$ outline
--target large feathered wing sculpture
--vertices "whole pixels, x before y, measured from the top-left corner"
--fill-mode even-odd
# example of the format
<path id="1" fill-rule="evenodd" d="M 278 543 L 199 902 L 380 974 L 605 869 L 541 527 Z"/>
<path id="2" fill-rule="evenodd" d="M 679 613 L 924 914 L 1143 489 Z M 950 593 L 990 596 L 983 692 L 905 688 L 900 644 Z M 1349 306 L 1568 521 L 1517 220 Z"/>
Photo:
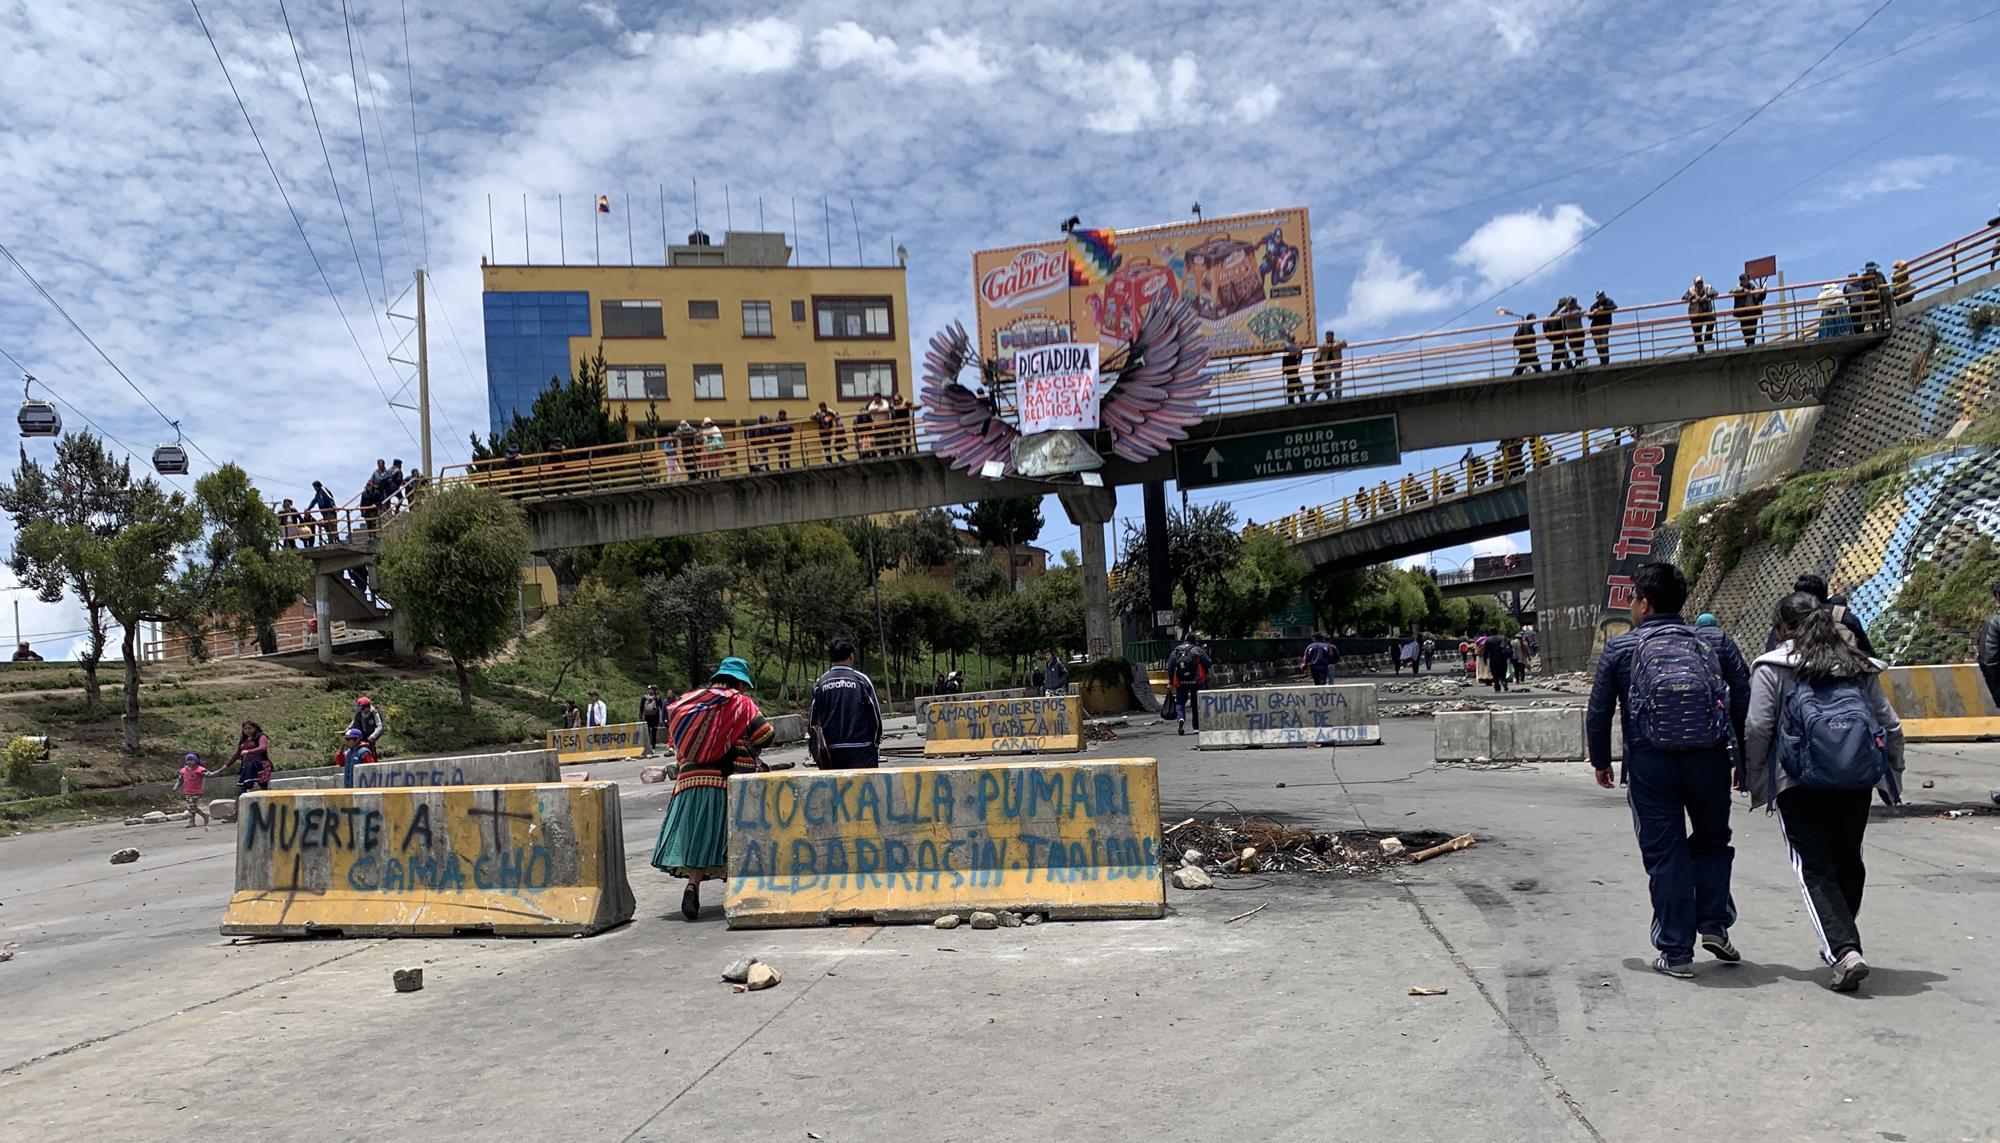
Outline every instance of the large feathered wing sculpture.
<path id="1" fill-rule="evenodd" d="M 1101 400 L 1101 425 L 1111 436 L 1111 451 L 1126 460 L 1143 461 L 1166 451 L 1174 441 L 1186 439 L 1190 428 L 1201 420 L 1200 402 L 1207 389 L 1208 346 L 1200 331 L 1199 319 L 1185 299 L 1176 299 L 1170 303 L 1153 305 L 1130 345 L 1113 385 Z"/>
<path id="2" fill-rule="evenodd" d="M 997 381 L 982 369 L 989 390 L 985 398 L 958 384 L 957 379 L 968 364 L 979 364 L 962 323 L 956 323 L 932 337 L 924 361 L 923 416 L 935 434 L 933 452 L 951 461 L 953 467 L 975 472 L 990 460 L 1008 460 L 1019 431 L 1015 426 L 998 415 L 992 386 Z"/>

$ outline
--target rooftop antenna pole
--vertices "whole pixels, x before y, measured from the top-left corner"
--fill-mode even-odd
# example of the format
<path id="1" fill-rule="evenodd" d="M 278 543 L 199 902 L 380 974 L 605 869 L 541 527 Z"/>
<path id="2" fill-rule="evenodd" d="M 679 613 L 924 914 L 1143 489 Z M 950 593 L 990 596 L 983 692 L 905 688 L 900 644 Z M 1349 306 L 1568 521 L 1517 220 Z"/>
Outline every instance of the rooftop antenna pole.
<path id="1" fill-rule="evenodd" d="M 670 264 L 667 224 L 665 215 L 664 182 L 659 185 L 659 200 L 661 235 L 663 255 L 663 266 Z"/>
<path id="2" fill-rule="evenodd" d="M 791 199 L 792 229 L 792 240 L 794 248 L 791 256 L 802 265 L 802 252 L 799 248 L 801 236 L 799 230 L 796 207 L 796 199 L 794 195 Z"/>
<path id="3" fill-rule="evenodd" d="M 492 197 L 489 192 L 487 199 L 489 218 L 489 261 L 497 263 L 497 248 L 495 242 L 495 235 Z"/>
<path id="4" fill-rule="evenodd" d="M 733 212 L 730 201 L 730 195 L 729 188 L 725 184 L 725 233 L 733 228 Z"/>
<path id="5" fill-rule="evenodd" d="M 693 198 L 694 229 L 700 231 L 699 212 L 699 201 L 698 180 L 691 177 L 691 186 Z"/>
<path id="6" fill-rule="evenodd" d="M 862 249 L 861 239 L 858 221 L 858 213 L 853 199 L 850 195 L 850 212 L 853 223 L 857 249 L 857 263 L 865 266 L 865 256 Z"/>
<path id="7" fill-rule="evenodd" d="M 823 223 L 826 237 L 827 265 L 832 267 L 831 248 L 830 211 L 827 198 L 823 197 L 822 201 L 823 211 Z"/>
<path id="8" fill-rule="evenodd" d="M 528 196 L 524 191 L 523 198 L 524 262 L 527 266 L 532 264 L 531 241 L 529 225 L 528 206 Z"/>
<path id="9" fill-rule="evenodd" d="M 602 213 L 596 209 L 593 201 L 593 208 L 591 212 L 593 223 L 593 242 L 594 248 L 593 265 L 601 265 L 601 246 L 599 221 Z"/>
<path id="10" fill-rule="evenodd" d="M 629 192 L 625 196 L 626 214 L 628 225 L 628 264 L 636 266 L 636 256 L 633 231 L 633 223 Z"/>
<path id="11" fill-rule="evenodd" d="M 558 198 L 559 244 L 559 265 L 566 265 L 566 229 L 565 225 L 563 196 L 559 191 Z"/>
<path id="12" fill-rule="evenodd" d="M 758 220 L 758 228 L 761 233 L 764 229 L 765 225 L 764 210 L 762 196 L 758 196 L 757 200 Z"/>

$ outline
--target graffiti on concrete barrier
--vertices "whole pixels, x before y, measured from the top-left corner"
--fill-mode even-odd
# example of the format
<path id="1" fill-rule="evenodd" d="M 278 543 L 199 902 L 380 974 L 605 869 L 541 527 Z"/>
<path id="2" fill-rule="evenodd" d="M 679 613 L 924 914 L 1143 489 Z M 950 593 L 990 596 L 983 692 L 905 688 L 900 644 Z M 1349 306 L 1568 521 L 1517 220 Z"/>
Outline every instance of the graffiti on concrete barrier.
<path id="1" fill-rule="evenodd" d="M 952 739 L 1010 739 L 1039 738 L 1073 734 L 1076 730 L 1077 706 L 1074 699 L 1063 697 L 1036 697 L 971 701 L 941 701 L 930 704 L 929 711 L 933 737 Z"/>
<path id="2" fill-rule="evenodd" d="M 1204 724 L 1227 729 L 1272 730 L 1345 727 L 1361 721 L 1373 721 L 1372 713 L 1359 711 L 1346 690 L 1335 688 L 1273 688 L 1260 690 L 1220 690 L 1203 692 L 1199 697 L 1201 716 Z"/>
<path id="3" fill-rule="evenodd" d="M 240 852 L 265 861 L 278 877 L 289 867 L 291 884 L 275 884 L 272 888 L 329 888 L 336 880 L 352 891 L 394 893 L 419 890 L 437 892 L 542 890 L 554 883 L 554 861 L 547 847 L 533 840 L 516 841 L 508 823 L 517 819 L 534 823 L 534 814 L 509 809 L 500 790 L 491 790 L 464 810 L 458 823 L 434 821 L 431 804 L 414 800 L 404 820 L 391 820 L 380 804 L 313 804 L 296 799 L 246 798 L 241 816 Z M 309 886 L 300 882 L 321 880 L 315 871 L 324 871 L 324 884 Z"/>
<path id="4" fill-rule="evenodd" d="M 456 766 L 446 769 L 435 768 L 428 770 L 413 769 L 408 766 L 362 766 L 356 768 L 352 788 L 368 788 L 466 785 L 463 768 Z"/>
<path id="5" fill-rule="evenodd" d="M 1791 361 L 1771 364 L 1764 367 L 1759 376 L 1758 387 L 1773 404 L 1780 404 L 1790 402 L 1820 400 L 1836 372 L 1837 362 L 1834 358 L 1826 357 L 1808 362 Z"/>
<path id="6" fill-rule="evenodd" d="M 915 891 L 1000 885 L 1005 879 L 1031 883 L 1158 879 L 1161 851 L 1157 815 L 1134 821 L 1133 774 L 1115 768 L 1015 765 L 975 769 L 915 769 L 797 776 L 732 782 L 730 876 L 754 879 L 764 891 L 790 893 L 836 889 L 903 888 Z"/>

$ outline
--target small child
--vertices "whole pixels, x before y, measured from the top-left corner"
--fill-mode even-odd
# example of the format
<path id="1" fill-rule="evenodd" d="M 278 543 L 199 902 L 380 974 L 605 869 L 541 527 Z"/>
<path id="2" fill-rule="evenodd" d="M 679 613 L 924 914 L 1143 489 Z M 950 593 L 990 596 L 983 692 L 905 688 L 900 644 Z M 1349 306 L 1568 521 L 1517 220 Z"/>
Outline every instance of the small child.
<path id="1" fill-rule="evenodd" d="M 203 768 L 199 754 L 189 753 L 184 756 L 184 763 L 179 771 L 176 786 L 177 791 L 184 796 L 189 817 L 185 828 L 193 829 L 198 817 L 204 829 L 210 824 L 210 816 L 200 804 L 206 777 L 219 773 L 219 769 L 212 770 Z"/>

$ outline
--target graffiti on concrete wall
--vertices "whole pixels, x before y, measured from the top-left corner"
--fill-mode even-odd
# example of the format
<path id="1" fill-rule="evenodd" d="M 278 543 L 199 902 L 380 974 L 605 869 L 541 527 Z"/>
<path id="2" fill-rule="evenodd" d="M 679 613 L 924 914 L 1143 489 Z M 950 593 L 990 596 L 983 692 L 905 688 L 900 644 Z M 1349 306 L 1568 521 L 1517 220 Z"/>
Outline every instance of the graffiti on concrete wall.
<path id="1" fill-rule="evenodd" d="M 528 892 L 550 888 L 557 876 L 557 863 L 548 845 L 550 835 L 568 836 L 567 823 L 554 824 L 537 804 L 534 788 L 526 787 L 521 795 L 504 788 L 465 788 L 428 796 L 338 793 L 248 797 L 242 803 L 239 828 L 239 888 L 280 889 L 319 892 L 335 889 L 374 893 L 499 891 Z"/>
<path id="2" fill-rule="evenodd" d="M 1790 361 L 1765 365 L 1759 376 L 1758 387 L 1773 404 L 1793 404 L 1819 400 L 1833 380 L 1838 364 L 1834 358 L 1827 357 L 1805 362 Z"/>

